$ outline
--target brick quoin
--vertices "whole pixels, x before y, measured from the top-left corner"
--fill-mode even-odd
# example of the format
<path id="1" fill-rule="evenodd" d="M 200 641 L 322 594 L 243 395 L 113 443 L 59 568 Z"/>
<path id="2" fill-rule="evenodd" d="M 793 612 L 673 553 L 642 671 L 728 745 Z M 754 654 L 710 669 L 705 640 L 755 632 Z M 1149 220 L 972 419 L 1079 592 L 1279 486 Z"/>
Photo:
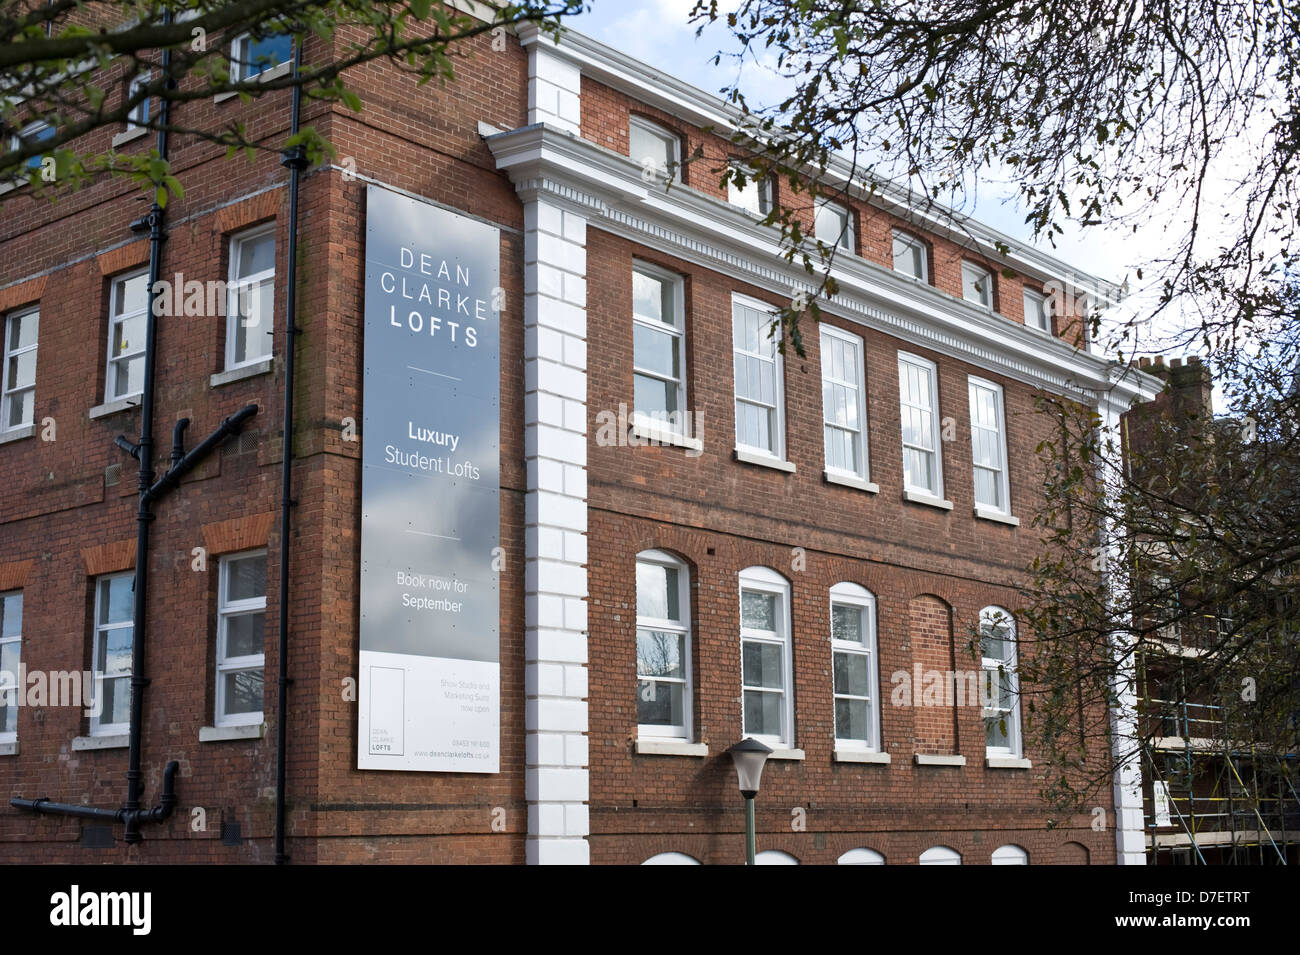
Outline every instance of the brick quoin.
<path id="1" fill-rule="evenodd" d="M 454 83 L 422 85 L 384 61 L 351 72 L 364 112 L 306 101 L 303 118 L 336 146 L 340 167 L 311 168 L 301 179 L 292 529 L 289 660 L 277 660 L 286 256 L 288 177 L 273 151 L 249 161 L 180 135 L 170 158 L 187 191 L 168 206 L 162 278 L 226 279 L 231 233 L 270 222 L 276 238 L 275 343 L 270 371 L 216 387 L 209 380 L 225 366 L 224 318 L 159 318 L 154 441 L 158 473 L 165 471 L 170 423 L 189 416 L 191 445 L 244 404 L 258 405 L 245 436 L 224 446 L 157 506 L 151 537 L 143 765 L 145 803 L 156 801 L 165 762 L 180 761 L 179 810 L 132 847 L 82 848 L 80 820 L 0 810 L 0 861 L 267 863 L 273 854 L 276 721 L 288 720 L 288 851 L 293 863 L 524 863 L 527 837 L 525 690 L 525 201 L 480 133 L 480 123 L 511 131 L 529 125 L 529 50 L 512 37 L 502 52 L 487 34 L 464 43 Z M 592 214 L 586 232 L 587 611 L 590 861 L 626 865 L 674 851 L 711 864 L 743 861 L 743 813 L 727 748 L 741 733 L 738 572 L 769 566 L 790 581 L 796 759 L 769 762 L 758 807 L 759 845 L 819 864 L 866 846 L 893 863 L 913 863 L 928 846 L 947 845 L 978 864 L 1004 843 L 1024 847 L 1033 863 L 1114 863 L 1115 837 L 1080 816 L 1050 828 L 1039 793 L 1048 767 L 1030 748 L 1031 770 L 986 769 L 979 704 L 930 708 L 890 705 L 891 673 L 980 666 L 965 650 L 983 606 L 1017 607 L 1024 569 L 1041 540 L 1029 519 L 1040 496 L 1034 449 L 1054 431 L 1034 409 L 1038 387 L 832 313 L 822 319 L 863 338 L 871 493 L 824 482 L 820 340 L 809 318 L 805 354 L 783 361 L 788 474 L 734 460 L 731 294 L 783 304 L 771 286 L 632 237 Z M 345 423 L 362 421 L 365 190 L 371 180 L 489 222 L 501 229 L 500 542 L 501 771 L 495 775 L 357 771 L 357 708 L 344 692 L 357 675 L 361 460 Z M 30 670 L 89 669 L 95 575 L 134 564 L 136 464 L 112 445 L 116 434 L 138 435 L 139 409 L 90 418 L 103 399 L 111 278 L 146 261 L 149 248 L 127 229 L 144 207 L 129 183 L 98 180 L 54 205 L 19 192 L 4 197 L 0 228 L 0 310 L 40 305 L 34 435 L 0 445 L 0 584 L 24 593 L 22 660 Z M 596 415 L 633 402 L 632 267 L 640 259 L 683 276 L 685 295 L 686 382 L 704 451 L 696 457 L 677 447 L 601 447 Z M 690 570 L 694 729 L 707 757 L 637 755 L 635 555 L 651 547 L 678 555 Z M 258 738 L 199 742 L 199 729 L 213 724 L 218 556 L 254 547 L 267 548 L 265 733 Z M 126 749 L 74 750 L 89 724 L 77 707 L 19 708 L 15 752 L 0 756 L 0 787 L 7 794 L 117 807 L 125 794 Z M 841 581 L 864 586 L 876 596 L 883 764 L 835 762 L 828 589 Z M 942 450 L 947 511 L 903 501 L 897 356 L 901 348 L 937 363 L 940 414 L 955 424 Z M 1021 286 L 1042 288 L 1041 277 L 1000 274 L 1005 264 L 855 198 L 856 250 L 865 261 L 892 268 L 892 229 L 908 229 L 928 243 L 934 289 L 959 299 L 963 257 L 996 272 L 998 321 L 1022 325 Z M 975 373 L 1004 387 L 1013 527 L 974 518 L 967 377 Z M 585 75 L 581 78 L 581 140 L 626 157 L 628 117 L 636 112 L 669 127 L 716 159 L 734 151 L 716 135 Z M 290 96 L 282 91 L 251 102 L 201 100 L 178 107 L 182 125 L 213 126 L 238 118 L 273 147 L 287 134 Z M 689 165 L 685 186 L 722 201 L 717 161 Z M 288 714 L 276 714 L 274 687 L 283 662 L 293 680 Z M 963 767 L 916 766 L 914 754 L 965 754 Z M 106 149 L 115 129 L 87 134 L 85 148 Z M 222 823 L 239 823 L 240 845 L 222 845 Z M 207 570 L 193 570 L 195 547 L 208 549 Z M 794 808 L 806 813 L 806 831 L 791 829 Z M 42 439 L 46 419 L 57 425 L 56 440 Z M 151 135 L 122 148 L 149 150 Z"/>

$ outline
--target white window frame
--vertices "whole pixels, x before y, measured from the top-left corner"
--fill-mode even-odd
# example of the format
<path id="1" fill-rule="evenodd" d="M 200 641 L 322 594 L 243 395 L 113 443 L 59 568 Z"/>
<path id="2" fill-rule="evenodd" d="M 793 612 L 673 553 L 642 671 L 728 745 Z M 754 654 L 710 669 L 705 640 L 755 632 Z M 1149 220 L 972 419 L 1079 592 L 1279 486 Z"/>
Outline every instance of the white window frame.
<path id="1" fill-rule="evenodd" d="M 892 233 L 893 243 L 892 253 L 894 270 L 917 280 L 928 284 L 929 280 L 928 265 L 928 248 L 921 240 L 905 232 L 894 229 Z M 921 273 L 917 275 L 913 274 L 910 270 L 900 267 L 900 257 L 898 253 L 898 247 L 901 243 L 909 249 L 914 249 L 920 252 L 919 258 Z"/>
<path id="2" fill-rule="evenodd" d="M 823 436 L 825 465 L 828 472 L 849 476 L 864 482 L 869 482 L 869 456 L 866 406 L 865 351 L 863 338 L 824 322 L 820 324 L 821 332 L 822 385 L 823 403 Z M 851 389 L 856 393 L 856 404 L 859 426 L 856 432 L 829 420 L 825 397 L 828 385 Z M 853 382 L 832 376 L 828 367 L 829 350 L 827 346 L 828 338 L 854 349 L 857 379 Z M 832 465 L 830 458 L 830 443 L 827 438 L 828 429 L 856 434 L 856 452 L 852 470 Z"/>
<path id="3" fill-rule="evenodd" d="M 994 285 L 993 272 L 983 267 L 964 260 L 961 265 L 962 277 L 962 295 L 963 299 L 991 311 L 994 307 Z M 978 286 L 981 277 L 985 282 L 986 293 L 984 298 L 977 298 L 967 294 L 967 285 Z"/>
<path id="4" fill-rule="evenodd" d="M 293 53 L 293 37 L 286 33 L 290 41 L 290 59 L 280 64 L 259 66 L 252 62 L 240 45 L 247 43 L 250 48 L 255 41 L 250 31 L 245 31 L 234 38 L 231 43 L 230 66 L 230 78 L 232 82 L 244 82 L 278 70 L 287 69 L 291 64 Z"/>
<path id="5" fill-rule="evenodd" d="M 839 582 L 830 589 L 830 609 L 832 622 L 835 607 L 839 605 L 855 607 L 862 611 L 863 635 L 860 643 L 835 639 L 833 625 L 830 632 L 832 655 L 831 681 L 833 702 L 843 699 L 862 699 L 861 697 L 837 692 L 834 686 L 834 664 L 836 655 L 842 654 L 866 657 L 867 663 L 868 685 L 868 730 L 866 740 L 840 738 L 833 712 L 832 721 L 835 749 L 865 752 L 881 752 L 880 713 L 877 649 L 876 604 L 875 596 L 863 586 L 849 582 Z"/>
<path id="6" fill-rule="evenodd" d="M 975 432 L 992 430 L 982 425 L 977 425 L 975 413 L 978 390 L 984 390 L 993 394 L 996 420 L 997 445 L 999 454 L 997 480 L 998 493 L 1002 502 L 1001 506 L 988 504 L 975 499 L 976 511 L 1008 516 L 1012 513 L 1009 497 L 1009 474 L 1004 396 L 1002 387 L 996 383 L 976 376 L 968 376 L 968 386 L 972 440 L 972 469 L 987 468 L 974 462 Z M 975 493 L 974 479 L 972 492 Z"/>
<path id="7" fill-rule="evenodd" d="M 918 865 L 962 865 L 962 857 L 960 853 L 950 847 L 941 845 L 931 847 L 924 851 L 918 858 Z"/>
<path id="8" fill-rule="evenodd" d="M 126 127 L 127 131 L 145 128 L 150 118 L 151 97 L 145 97 L 131 109 L 127 116 Z M 152 71 L 147 71 L 134 77 L 128 84 L 127 93 L 128 100 L 137 93 L 140 87 L 149 84 L 152 79 Z"/>
<path id="9" fill-rule="evenodd" d="M 1051 313 L 1047 296 L 1026 286 L 1023 290 L 1023 297 L 1026 326 L 1047 333 L 1051 334 Z M 1036 317 L 1031 321 L 1031 313 Z"/>
<path id="10" fill-rule="evenodd" d="M 274 237 L 277 223 L 273 221 L 230 235 L 228 250 L 228 274 L 227 287 L 225 369 L 230 370 L 251 366 L 267 361 L 274 355 L 276 261 L 279 253 L 278 244 Z M 272 285 L 270 315 L 260 317 L 260 323 L 270 323 L 265 333 L 271 336 L 271 348 L 267 353 L 236 361 L 235 350 L 237 340 L 236 325 L 242 318 L 239 308 L 240 289 L 245 288 L 257 289 L 267 281 Z M 261 238 L 269 234 L 273 236 L 273 255 L 271 268 L 245 276 L 238 276 L 239 250 L 243 243 Z"/>
<path id="11" fill-rule="evenodd" d="M 886 865 L 886 859 L 882 854 L 869 848 L 861 847 L 848 850 L 839 856 L 837 860 L 837 865 Z"/>
<path id="12" fill-rule="evenodd" d="M 754 566 L 741 571 L 739 575 L 738 598 L 741 667 L 740 674 L 742 736 L 750 736 L 776 749 L 789 749 L 794 747 L 794 689 L 793 682 L 790 589 L 789 582 L 781 575 L 768 567 Z M 771 688 L 749 687 L 744 682 L 744 646 L 751 642 L 778 646 L 781 650 L 782 663 L 781 716 L 782 725 L 780 734 L 760 734 L 749 731 L 744 725 L 745 692 L 774 692 Z M 748 591 L 774 595 L 777 599 L 775 614 L 776 631 L 763 631 L 749 628 L 743 625 L 743 594 Z"/>
<path id="13" fill-rule="evenodd" d="M 772 339 L 772 351 L 772 358 L 740 348 L 735 339 L 735 311 L 738 306 L 759 311 L 769 316 L 773 322 L 777 321 L 775 310 L 770 304 L 733 292 L 732 300 L 733 362 L 733 413 L 735 420 L 736 447 L 749 455 L 780 462 L 786 462 L 783 357 L 776 341 Z M 773 447 L 769 449 L 747 444 L 741 440 L 739 404 L 744 403 L 766 408 L 764 401 L 739 396 L 735 374 L 735 359 L 738 354 L 764 361 L 771 361 L 774 380 L 773 394 L 774 398 Z"/>
<path id="14" fill-rule="evenodd" d="M 633 337 L 633 412 L 636 423 L 648 425 L 652 430 L 665 430 L 681 436 L 687 436 L 688 406 L 686 341 L 684 295 L 684 280 L 681 275 L 634 258 L 633 271 L 663 283 L 671 290 L 670 298 L 673 315 L 673 325 L 636 315 L 634 302 L 632 318 L 634 326 L 638 325 L 674 336 L 679 376 L 675 381 L 677 412 L 666 421 L 635 408 L 635 375 L 641 375 L 674 384 L 674 379 L 660 372 L 646 369 L 636 364 L 635 333 Z"/>
<path id="15" fill-rule="evenodd" d="M 670 865 L 701 865 L 698 860 L 687 854 L 675 851 L 668 851 L 659 853 L 645 860 L 641 865 L 653 866 Z"/>
<path id="16" fill-rule="evenodd" d="M 1027 851 L 1019 845 L 1011 844 L 1006 844 L 995 849 L 991 855 L 990 865 L 1029 865 L 1029 857 Z"/>
<path id="17" fill-rule="evenodd" d="M 45 120 L 36 120 L 27 124 L 10 137 L 10 148 L 13 152 L 20 148 L 23 140 L 29 138 L 33 135 L 47 130 L 54 132 L 55 128 L 53 124 Z M 24 168 L 28 172 L 41 167 L 43 159 L 43 154 L 38 154 L 28 158 Z M 15 179 L 20 184 L 27 181 L 23 177 L 25 171 L 19 171 L 14 174 L 19 178 Z M 47 137 L 40 137 L 40 141 Z"/>
<path id="18" fill-rule="evenodd" d="M 900 439 L 903 450 L 903 460 L 904 490 L 943 500 L 944 490 L 941 429 L 939 402 L 937 365 L 932 361 L 901 350 L 898 354 L 900 386 Z M 907 443 L 902 425 L 903 409 L 912 407 L 930 412 L 930 434 L 932 449 Z M 934 467 L 935 487 L 931 488 L 911 483 L 907 476 L 906 453 L 909 449 L 934 453 Z M 904 398 L 903 388 L 906 365 L 925 370 L 929 377 L 929 408 L 912 404 Z"/>
<path id="19" fill-rule="evenodd" d="M 101 623 L 102 600 L 106 586 L 112 580 L 128 578 L 134 582 L 134 570 L 121 573 L 105 574 L 94 577 L 95 592 L 91 666 L 93 672 L 94 690 L 93 703 L 89 720 L 90 736 L 111 736 L 125 734 L 129 729 L 129 721 L 120 723 L 106 723 L 102 722 L 103 710 L 103 684 L 106 679 L 125 679 L 128 693 L 132 692 L 130 688 L 131 668 L 124 673 L 108 674 L 98 668 L 101 644 L 104 635 L 110 631 L 124 629 L 132 629 L 132 658 L 134 649 L 134 619 L 113 623 Z"/>
<path id="20" fill-rule="evenodd" d="M 780 850 L 769 850 L 760 850 L 755 857 L 755 865 L 800 865 L 799 860 L 791 854 Z"/>
<path id="21" fill-rule="evenodd" d="M 656 174 L 665 181 L 670 182 L 680 181 L 681 161 L 681 139 L 676 132 L 653 121 L 632 113 L 629 117 L 629 156 L 638 166 L 643 168 L 644 157 L 631 156 L 632 129 L 637 126 L 644 132 L 657 138 L 667 141 L 671 147 L 670 169 L 657 169 Z"/>
<path id="22" fill-rule="evenodd" d="M 35 374 L 31 385 L 18 388 L 9 380 L 10 360 L 29 353 L 37 353 L 39 342 L 39 307 L 29 307 L 13 311 L 4 316 L 4 320 L 0 329 L 3 339 L 0 343 L 0 392 L 0 433 L 27 427 L 33 425 L 35 418 L 34 393 L 36 385 Z M 35 315 L 37 324 L 37 336 L 32 345 L 10 349 L 13 322 Z M 30 390 L 33 394 L 32 420 L 13 425 L 9 423 L 11 407 L 15 396 Z"/>
<path id="23" fill-rule="evenodd" d="M 979 619 L 981 638 L 981 689 L 987 695 L 986 682 L 991 677 L 996 680 L 998 672 L 1005 670 L 1009 677 L 1008 685 L 1012 700 L 1008 709 L 988 708 L 984 710 L 985 726 L 994 713 L 1002 713 L 1006 723 L 1008 746 L 989 746 L 986 739 L 986 755 L 992 757 L 1006 757 L 1019 758 L 1022 754 L 1018 675 L 1016 671 L 1016 647 L 1017 625 L 1013 615 L 1000 606 L 987 606 L 980 611 Z M 1005 656 L 1001 659 L 983 656 L 982 640 L 985 627 L 991 627 L 1000 622 L 1009 628 L 1010 636 L 1004 643 L 1006 647 Z"/>
<path id="24" fill-rule="evenodd" d="M 814 210 L 814 237 L 828 247 L 834 249 L 838 248 L 850 253 L 855 253 L 853 209 L 843 203 L 831 200 L 825 200 L 815 203 Z M 821 212 L 826 209 L 833 209 L 842 214 L 844 225 L 840 236 L 833 239 L 823 236 L 817 226 L 817 221 Z"/>
<path id="25" fill-rule="evenodd" d="M 105 403 L 140 396 L 141 391 L 117 393 L 114 388 L 116 378 L 115 365 L 122 362 L 128 362 L 132 358 L 144 355 L 146 348 L 145 340 L 140 341 L 138 348 L 115 355 L 113 351 L 114 333 L 115 329 L 126 320 L 138 316 L 145 316 L 147 338 L 148 295 L 146 287 L 145 305 L 141 310 L 129 313 L 121 312 L 121 291 L 129 280 L 147 275 L 147 270 L 137 269 L 114 276 L 110 284 L 110 312 L 108 326 L 105 392 Z"/>
<path id="26" fill-rule="evenodd" d="M 741 161 L 732 161 L 728 164 L 735 170 L 741 172 L 748 183 L 743 190 L 737 187 L 734 181 L 728 180 L 728 200 L 731 204 L 744 209 L 759 218 L 767 217 L 772 208 L 772 184 L 769 176 L 763 175 L 752 167 Z"/>
<path id="27" fill-rule="evenodd" d="M 19 620 L 18 633 L 6 637 L 0 630 L 0 648 L 15 643 L 18 649 L 15 659 L 15 670 L 8 672 L 8 677 L 0 677 L 4 681 L 0 686 L 0 710 L 12 707 L 14 719 L 14 728 L 0 733 L 0 743 L 13 743 L 17 741 L 16 723 L 19 710 L 17 696 L 23 690 L 18 683 L 21 670 L 23 593 L 22 589 L 0 592 L 0 603 L 17 596 L 19 604 Z"/>
<path id="28" fill-rule="evenodd" d="M 227 601 L 230 563 L 246 558 L 266 557 L 266 548 L 222 555 L 219 560 L 219 572 L 216 645 L 216 691 L 214 699 L 214 726 L 221 727 L 256 725 L 264 721 L 264 710 L 253 713 L 226 714 L 225 677 L 231 673 L 260 670 L 265 674 L 265 647 L 260 653 L 234 657 L 226 657 L 228 622 L 231 617 L 250 615 L 261 611 L 264 619 L 267 602 L 265 580 L 262 596 L 232 601 Z"/>
<path id="29" fill-rule="evenodd" d="M 653 683 L 680 683 L 683 688 L 682 713 L 684 722 L 680 725 L 642 724 L 638 721 L 638 739 L 693 741 L 693 674 L 691 660 L 693 651 L 691 622 L 690 569 L 684 561 L 672 554 L 661 550 L 647 550 L 637 554 L 635 563 L 670 567 L 678 571 L 678 605 L 682 620 L 674 620 L 643 616 L 638 605 L 636 619 L 636 631 L 647 629 L 683 635 L 683 678 L 679 680 L 673 678 L 653 677 Z M 643 679 L 637 666 L 637 681 L 638 705 Z"/>

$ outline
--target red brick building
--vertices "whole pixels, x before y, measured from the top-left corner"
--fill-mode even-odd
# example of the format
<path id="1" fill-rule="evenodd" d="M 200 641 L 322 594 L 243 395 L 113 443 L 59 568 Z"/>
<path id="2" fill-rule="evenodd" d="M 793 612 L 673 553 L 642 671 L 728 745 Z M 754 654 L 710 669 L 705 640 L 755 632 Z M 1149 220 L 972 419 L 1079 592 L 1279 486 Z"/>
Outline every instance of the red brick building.
<path id="1" fill-rule="evenodd" d="M 1033 408 L 1039 391 L 1070 395 L 1115 417 L 1149 381 L 1119 376 L 1046 304 L 1074 288 L 1109 297 L 1115 290 L 974 222 L 959 231 L 908 208 L 905 194 L 868 197 L 835 169 L 826 181 L 845 195 L 818 212 L 801 195 L 808 229 L 835 245 L 839 292 L 805 328 L 806 355 L 776 352 L 763 332 L 766 310 L 812 288 L 805 272 L 780 258 L 777 233 L 757 223 L 776 181 L 731 194 L 718 185 L 722 162 L 741 158 L 716 133 L 735 118 L 720 101 L 574 33 L 557 46 L 536 32 L 470 41 L 454 84 L 422 87 L 380 62 L 354 76 L 364 113 L 308 103 L 304 117 L 337 147 L 338 161 L 302 175 L 299 212 L 287 676 L 287 853 L 293 862 L 741 862 L 743 815 L 727 746 L 750 735 L 773 747 L 758 803 L 758 842 L 770 861 L 1110 863 L 1141 860 L 1140 801 L 1124 786 L 1101 831 L 1085 816 L 1050 828 L 1038 792 L 1046 768 L 1023 738 L 1013 677 L 989 708 L 974 693 L 985 672 L 1015 671 L 1010 641 L 1021 571 L 1035 551 L 1036 446 L 1053 432 Z M 178 811 L 128 846 L 120 828 L 8 809 L 0 813 L 0 856 L 8 861 L 271 862 L 275 827 L 280 525 L 289 174 L 271 153 L 248 163 L 181 136 L 170 158 L 187 191 L 167 208 L 161 277 L 252 283 L 275 322 L 260 339 L 210 311 L 158 318 L 154 449 L 165 471 L 167 425 L 186 416 L 196 437 L 251 402 L 259 414 L 158 505 L 151 541 L 142 755 L 145 805 L 156 800 L 165 763 L 179 762 Z M 500 229 L 500 771 L 492 774 L 383 772 L 356 768 L 366 192 L 378 185 Z M 4 710 L 0 780 L 9 796 L 116 807 L 124 786 L 130 617 L 124 608 L 135 567 L 135 465 L 112 441 L 138 431 L 142 276 L 151 244 L 128 227 L 146 211 L 130 185 L 101 181 L 53 205 L 12 190 L 0 207 L 0 312 L 6 323 L 5 418 L 0 436 L 0 553 L 4 668 L 91 673 L 101 711 L 26 698 Z M 180 106 L 194 127 L 239 117 L 274 143 L 289 129 L 289 93 Z M 107 129 L 99 146 L 147 150 L 152 138 Z"/>

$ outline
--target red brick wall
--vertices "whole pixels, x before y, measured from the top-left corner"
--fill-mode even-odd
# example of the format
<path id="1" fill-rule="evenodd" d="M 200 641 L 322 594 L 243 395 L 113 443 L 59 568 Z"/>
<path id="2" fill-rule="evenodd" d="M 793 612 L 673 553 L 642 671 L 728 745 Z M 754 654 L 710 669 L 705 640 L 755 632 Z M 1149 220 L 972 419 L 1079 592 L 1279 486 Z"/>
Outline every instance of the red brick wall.
<path id="1" fill-rule="evenodd" d="M 248 428 L 261 436 L 246 454 L 216 454 L 158 506 L 152 529 L 144 764 L 146 801 L 156 799 L 164 762 L 180 761 L 180 809 L 167 825 L 146 827 L 142 846 L 95 852 L 78 847 L 78 821 L 0 812 L 0 860 L 270 862 L 273 821 L 283 339 L 277 335 L 273 373 L 213 389 L 207 379 L 224 365 L 224 319 L 160 318 L 154 439 L 159 472 L 165 469 L 170 425 L 180 415 L 191 416 L 190 447 L 235 409 L 254 401 L 261 409 Z M 289 852 L 294 861 L 522 861 L 526 820 L 523 796 L 522 573 L 502 577 L 502 773 L 496 776 L 357 772 L 355 705 L 344 699 L 344 680 L 356 677 L 360 445 L 343 439 L 343 418 L 361 421 L 361 340 L 365 182 L 345 182 L 339 171 L 311 171 L 301 192 L 292 576 L 290 617 Z M 102 401 L 108 304 L 106 274 L 144 261 L 148 244 L 134 241 L 126 225 L 147 209 L 128 184 L 101 181 L 52 205 L 21 193 L 6 197 L 0 231 L 0 287 L 32 275 L 5 308 L 39 300 L 41 315 L 34 437 L 0 446 L 0 480 L 14 492 L 0 497 L 0 563 L 32 566 L 25 576 L 23 662 L 32 669 L 81 669 L 88 664 L 93 582 L 87 578 L 82 548 L 134 538 L 136 475 L 132 461 L 111 445 L 114 434 L 138 435 L 138 410 L 91 421 L 86 411 Z M 526 60 L 518 46 L 496 53 L 485 36 L 471 43 L 456 85 L 420 87 L 386 63 L 356 78 L 368 108 L 361 116 L 309 104 L 304 113 L 358 171 L 502 225 L 502 476 L 501 542 L 509 568 L 523 568 L 522 353 L 522 217 L 520 204 L 477 134 L 479 119 L 514 127 L 525 122 Z M 198 728 L 212 723 L 217 555 L 203 574 L 190 570 L 191 548 L 208 543 L 203 528 L 273 511 L 268 546 L 265 739 L 198 743 Z M 270 217 L 277 221 L 276 326 L 282 329 L 287 235 L 286 174 L 273 152 L 248 163 L 182 137 L 173 140 L 172 162 L 187 191 L 169 205 L 162 277 L 225 279 L 228 232 Z M 0 757 L 0 784 L 6 794 L 118 806 L 123 798 L 126 750 L 72 752 L 71 739 L 88 731 L 76 708 L 20 709 L 18 755 Z M 286 133 L 288 93 L 250 103 L 202 101 L 183 107 L 182 123 L 242 117 L 273 146 Z M 220 846 L 221 820 L 242 822 L 242 847 Z M 57 441 L 41 441 L 38 427 L 45 416 L 56 420 Z M 207 809 L 207 832 L 190 831 L 192 807 Z M 113 484 L 104 479 L 108 465 L 122 465 Z M 151 136 L 126 149 L 152 147 Z"/>
<path id="2" fill-rule="evenodd" d="M 955 754 L 959 752 L 957 729 L 959 713 L 954 701 L 943 706 L 938 700 L 931 701 L 926 691 L 935 688 L 924 678 L 927 673 L 956 672 L 954 653 L 951 610 L 944 601 L 931 595 L 920 595 L 909 600 L 907 637 L 914 663 L 920 665 L 923 678 L 919 683 L 915 678 L 916 670 L 912 671 L 910 684 L 900 681 L 897 685 L 900 690 L 910 685 L 912 707 L 915 711 L 915 752 L 929 754 Z M 894 700 L 894 690 L 891 685 L 890 702 Z"/>
<path id="3" fill-rule="evenodd" d="M 994 311 L 1003 318 L 1021 324 L 1025 321 L 1022 290 L 1026 287 L 1041 291 L 1043 286 L 1035 280 L 1015 273 L 1007 274 L 1006 262 L 979 253 L 971 245 L 930 233 L 922 225 L 857 199 L 846 200 L 854 215 L 854 248 L 859 256 L 887 268 L 893 268 L 893 229 L 897 229 L 921 238 L 930 248 L 929 262 L 930 284 L 958 298 L 962 295 L 961 262 L 965 260 L 982 266 L 994 274 Z M 585 76 L 582 81 L 582 137 L 624 155 L 629 153 L 628 115 L 638 114 L 676 133 L 681 138 L 681 154 L 684 160 L 683 182 L 693 189 L 725 201 L 728 193 L 719 185 L 728 158 L 742 158 L 742 152 L 724 137 L 691 125 Z M 776 200 L 794 210 L 804 234 L 813 235 L 813 207 L 808 191 L 795 192 L 785 179 L 775 179 Z M 1065 328 L 1056 328 L 1056 334 L 1069 338 Z"/>
<path id="4" fill-rule="evenodd" d="M 979 668 L 965 651 L 981 608 L 992 604 L 1014 608 L 1023 569 L 1034 553 L 1038 532 L 1029 526 L 1037 493 L 1033 450 L 1052 425 L 1033 411 L 1034 389 L 910 345 L 939 365 L 940 415 L 954 418 L 953 440 L 943 444 L 944 491 L 955 507 L 950 512 L 903 501 L 896 339 L 831 318 L 865 338 L 870 475 L 881 491 L 874 494 L 824 483 L 819 338 L 809 324 L 806 358 L 789 351 L 784 364 L 788 456 L 798 469 L 792 475 L 735 461 L 730 319 L 732 291 L 775 301 L 763 291 L 589 227 L 589 338 L 603 347 L 589 351 L 589 467 L 590 711 L 593 862 L 639 862 L 660 851 L 683 851 L 707 862 L 740 861 L 743 818 L 727 746 L 741 737 L 738 572 L 752 565 L 770 566 L 791 581 L 796 745 L 807 753 L 803 761 L 772 761 L 765 771 L 759 823 L 762 847 L 786 849 L 804 862 L 832 862 L 846 849 L 868 845 L 897 862 L 913 861 L 929 845 L 948 844 L 976 863 L 1008 841 L 1028 848 L 1033 861 L 1063 861 L 1071 839 L 1088 846 L 1094 862 L 1113 861 L 1113 833 L 1092 831 L 1083 817 L 1047 833 L 1047 809 L 1037 796 L 1045 769 L 1031 748 L 1032 770 L 986 770 L 982 714 L 977 701 L 935 708 L 890 705 L 891 673 Z M 685 559 L 692 572 L 696 735 L 711 749 L 708 758 L 636 755 L 635 562 L 639 550 L 669 550 Z M 601 447 L 596 442 L 596 414 L 632 400 L 631 270 L 637 256 L 685 276 L 688 395 L 705 448 L 699 457 L 673 447 Z M 841 581 L 857 582 L 877 596 L 883 747 L 894 760 L 887 766 L 834 762 L 828 588 Z M 974 518 L 966 377 L 973 372 L 1004 386 L 1008 423 L 1012 506 L 1023 522 L 1018 529 Z M 965 767 L 915 766 L 913 753 L 966 754 Z M 790 830 L 796 806 L 806 813 L 806 831 Z"/>

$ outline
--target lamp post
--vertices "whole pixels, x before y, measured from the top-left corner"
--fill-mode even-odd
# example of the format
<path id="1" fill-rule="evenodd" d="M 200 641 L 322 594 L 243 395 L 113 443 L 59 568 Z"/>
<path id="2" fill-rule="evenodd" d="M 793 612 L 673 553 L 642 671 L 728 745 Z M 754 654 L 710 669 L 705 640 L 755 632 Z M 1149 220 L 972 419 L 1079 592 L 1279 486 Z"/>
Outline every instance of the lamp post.
<path id="1" fill-rule="evenodd" d="M 762 770 L 769 755 L 773 752 L 771 748 L 752 738 L 747 737 L 741 741 L 731 746 L 728 751 L 732 757 L 737 772 L 739 788 L 745 800 L 746 814 L 746 865 L 755 865 L 755 799 L 759 791 Z"/>

